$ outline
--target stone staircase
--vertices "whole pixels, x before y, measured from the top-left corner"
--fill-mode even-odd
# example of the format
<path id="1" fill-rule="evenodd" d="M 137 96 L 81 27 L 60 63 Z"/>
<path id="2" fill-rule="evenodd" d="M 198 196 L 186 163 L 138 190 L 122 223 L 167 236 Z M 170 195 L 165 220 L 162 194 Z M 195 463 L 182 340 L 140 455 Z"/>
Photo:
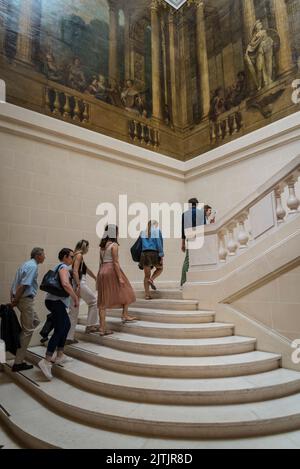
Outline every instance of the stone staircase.
<path id="1" fill-rule="evenodd" d="M 54 381 L 47 382 L 36 367 L 24 373 L 11 373 L 9 365 L 4 365 L 0 378 L 1 401 L 0 420 L 22 447 L 45 448 L 163 448 L 300 447 L 300 373 L 280 368 L 281 355 L 256 350 L 256 338 L 234 336 L 234 324 L 216 323 L 214 311 L 199 311 L 197 302 L 181 300 L 181 291 L 169 291 L 156 292 L 153 301 L 144 301 L 139 291 L 137 301 L 130 310 L 140 320 L 123 326 L 120 321 L 120 311 L 114 310 L 108 313 L 108 326 L 116 332 L 112 336 L 102 337 L 96 334 L 85 334 L 85 317 L 80 318 L 76 333 L 80 344 L 66 347 L 66 353 L 73 357 L 73 362 L 66 365 L 53 367 Z M 45 353 L 45 347 L 31 347 L 27 358 L 35 365 Z"/>

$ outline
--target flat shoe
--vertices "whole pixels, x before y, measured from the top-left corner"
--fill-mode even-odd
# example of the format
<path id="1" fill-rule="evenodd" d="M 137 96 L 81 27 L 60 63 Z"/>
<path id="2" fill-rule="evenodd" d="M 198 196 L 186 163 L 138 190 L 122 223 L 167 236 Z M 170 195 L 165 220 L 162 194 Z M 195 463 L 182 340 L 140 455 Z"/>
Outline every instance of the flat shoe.
<path id="1" fill-rule="evenodd" d="M 91 327 L 86 327 L 85 333 L 89 334 L 90 333 L 100 332 L 99 331 L 99 325 L 98 327 L 96 326 L 89 326 Z"/>
<path id="2" fill-rule="evenodd" d="M 105 336 L 114 334 L 113 333 L 113 331 L 108 330 L 104 332 L 100 331 L 99 334 L 101 336 Z"/>
<path id="3" fill-rule="evenodd" d="M 135 317 L 131 317 L 129 318 L 122 318 L 122 322 L 123 324 L 133 322 L 139 320 Z"/>
<path id="4" fill-rule="evenodd" d="M 152 290 L 156 291 L 157 289 L 158 288 L 154 285 L 153 281 L 149 281 L 148 283 L 149 283 L 151 289 L 152 287 Z"/>

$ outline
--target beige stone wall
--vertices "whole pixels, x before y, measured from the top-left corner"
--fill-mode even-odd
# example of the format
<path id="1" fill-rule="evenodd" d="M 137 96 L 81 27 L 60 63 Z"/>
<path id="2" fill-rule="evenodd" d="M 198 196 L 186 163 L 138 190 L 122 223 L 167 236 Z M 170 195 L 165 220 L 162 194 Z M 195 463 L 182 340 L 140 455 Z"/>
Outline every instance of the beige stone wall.
<path id="1" fill-rule="evenodd" d="M 73 247 L 78 240 L 84 237 L 90 240 L 91 248 L 86 261 L 95 272 L 98 268 L 99 241 L 96 235 L 96 224 L 99 218 L 96 214 L 96 206 L 102 202 L 118 203 L 118 194 L 128 194 L 128 202 L 144 202 L 149 206 L 151 202 L 185 202 L 189 196 L 198 196 L 200 200 L 211 203 L 218 211 L 218 218 L 247 196 L 258 186 L 263 183 L 287 162 L 299 153 L 299 122 L 296 115 L 286 124 L 276 124 L 276 128 L 269 132 L 268 138 L 264 130 L 226 146 L 220 154 L 220 149 L 197 158 L 191 163 L 183 163 L 99 134 L 2 102 L 0 106 L 0 258 L 0 302 L 9 301 L 9 290 L 17 267 L 29 257 L 32 247 L 40 245 L 45 248 L 47 260 L 40 270 L 39 280 L 45 272 L 57 262 L 57 253 L 63 247 Z M 161 280 L 165 286 L 179 284 L 183 255 L 180 250 L 180 240 L 169 240 L 165 242 L 166 257 L 165 270 Z M 132 282 L 142 282 L 143 276 L 131 259 L 129 250 L 133 240 L 121 240 L 121 265 Z M 42 318 L 46 313 L 43 303 L 44 295 L 40 293 L 37 300 L 37 308 Z M 285 137 L 276 140 L 277 132 Z"/>
<path id="2" fill-rule="evenodd" d="M 282 275 L 232 303 L 233 307 L 286 337 L 292 340 L 300 338 L 300 265 L 292 270 Z"/>
<path id="3" fill-rule="evenodd" d="M 90 241 L 91 247 L 86 262 L 93 271 L 97 272 L 99 260 L 98 240 L 96 233 L 96 224 L 100 217 L 96 215 L 96 206 L 103 201 L 118 204 L 118 194 L 128 194 L 128 203 L 141 201 L 148 205 L 152 202 L 167 202 L 182 201 L 184 197 L 184 183 L 140 169 L 136 169 L 90 156 L 81 151 L 77 152 L 29 138 L 2 132 L 0 136 L 1 141 L 0 160 L 1 169 L 0 176 L 0 301 L 6 303 L 9 299 L 9 289 L 18 265 L 29 258 L 32 247 L 40 246 L 45 248 L 46 261 L 40 268 L 39 281 L 45 272 L 57 262 L 57 254 L 62 247 L 74 247 L 78 240 L 85 238 Z M 180 250 L 180 240 L 170 240 L 165 242 L 165 252 L 166 256 L 165 271 L 161 279 L 164 282 L 170 281 L 179 282 L 183 255 Z M 129 249 L 134 240 L 120 240 L 121 265 L 131 281 L 142 281 L 142 273 L 131 260 Z M 37 308 L 42 318 L 46 312 L 43 305 L 44 293 L 38 295 Z"/>

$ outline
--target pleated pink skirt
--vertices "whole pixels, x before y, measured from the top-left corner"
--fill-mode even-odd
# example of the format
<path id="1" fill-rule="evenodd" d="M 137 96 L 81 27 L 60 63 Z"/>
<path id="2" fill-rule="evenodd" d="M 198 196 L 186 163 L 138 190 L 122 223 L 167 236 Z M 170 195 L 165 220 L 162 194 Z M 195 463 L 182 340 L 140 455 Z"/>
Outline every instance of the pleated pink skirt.
<path id="1" fill-rule="evenodd" d="M 111 308 L 119 308 L 126 304 L 130 304 L 136 301 L 136 297 L 133 289 L 129 281 L 123 271 L 121 269 L 121 276 L 125 284 L 121 287 L 114 268 L 113 263 L 103 263 L 100 269 L 100 272 L 98 276 L 98 308 L 104 309 Z"/>

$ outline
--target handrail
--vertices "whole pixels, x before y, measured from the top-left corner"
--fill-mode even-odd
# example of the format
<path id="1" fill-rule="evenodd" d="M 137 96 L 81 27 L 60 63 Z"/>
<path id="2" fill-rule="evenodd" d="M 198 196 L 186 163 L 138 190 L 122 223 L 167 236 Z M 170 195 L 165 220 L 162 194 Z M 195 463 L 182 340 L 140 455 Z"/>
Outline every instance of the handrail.
<path id="1" fill-rule="evenodd" d="M 237 205 L 216 224 L 205 226 L 205 238 L 204 249 L 198 250 L 198 254 L 191 253 L 191 267 L 215 265 L 227 262 L 227 258 L 233 257 L 242 252 L 246 249 L 265 233 L 281 224 L 285 222 L 287 216 L 299 214 L 300 201 L 296 194 L 296 190 L 295 186 L 300 176 L 300 154 L 279 171 L 256 190 Z M 288 189 L 288 197 L 283 204 L 282 195 Z"/>
<path id="2" fill-rule="evenodd" d="M 251 207 L 255 205 L 269 193 L 278 186 L 282 185 L 288 178 L 293 176 L 294 173 L 300 172 L 300 155 L 299 155 L 291 161 L 280 170 L 263 184 L 256 189 L 255 191 L 240 202 L 231 210 L 226 214 L 215 224 L 206 226 L 204 231 L 208 234 L 216 233 L 238 217 L 241 212 L 248 211 Z"/>

